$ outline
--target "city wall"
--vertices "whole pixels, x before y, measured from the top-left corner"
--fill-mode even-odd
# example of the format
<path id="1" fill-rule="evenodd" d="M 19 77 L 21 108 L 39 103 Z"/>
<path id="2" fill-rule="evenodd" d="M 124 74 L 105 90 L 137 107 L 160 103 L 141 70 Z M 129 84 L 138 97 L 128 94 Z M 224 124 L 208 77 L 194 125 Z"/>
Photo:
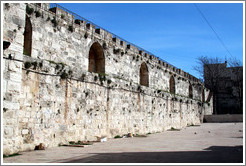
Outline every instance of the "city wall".
<path id="1" fill-rule="evenodd" d="M 189 74 L 130 44 L 105 30 L 99 28 L 83 20 L 75 21 L 74 16 L 59 8 L 50 9 L 49 4 L 34 4 L 14 3 L 5 3 L 3 7 L 3 41 L 10 42 L 8 48 L 4 48 L 2 64 L 3 74 L 2 84 L 3 150 L 4 154 L 11 154 L 21 151 L 32 150 L 41 143 L 48 147 L 52 147 L 72 141 L 96 140 L 97 137 L 106 136 L 112 138 L 117 135 L 121 135 L 129 133 L 138 134 L 143 134 L 161 132 L 171 128 L 179 128 L 202 123 L 203 115 L 212 113 L 212 96 L 199 80 Z"/>

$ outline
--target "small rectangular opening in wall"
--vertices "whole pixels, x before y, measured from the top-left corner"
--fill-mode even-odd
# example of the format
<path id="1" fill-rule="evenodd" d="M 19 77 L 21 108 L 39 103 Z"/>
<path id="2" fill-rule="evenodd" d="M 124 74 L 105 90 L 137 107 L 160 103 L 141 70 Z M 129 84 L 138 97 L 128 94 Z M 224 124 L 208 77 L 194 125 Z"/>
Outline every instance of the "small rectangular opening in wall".
<path id="1" fill-rule="evenodd" d="M 165 66 L 165 62 L 161 63 L 164 65 L 162 66 Z"/>
<path id="2" fill-rule="evenodd" d="M 120 45 L 124 46 L 123 45 L 123 41 L 120 41 Z"/>
<path id="3" fill-rule="evenodd" d="M 112 41 L 116 42 L 116 37 L 115 37 L 111 39 L 114 40 Z"/>
<path id="4" fill-rule="evenodd" d="M 161 61 L 159 59 L 159 64 L 161 64 Z"/>
<path id="5" fill-rule="evenodd" d="M 128 44 L 127 47 L 129 50 L 131 45 L 129 44 Z"/>
<path id="6" fill-rule="evenodd" d="M 151 55 L 149 57 L 151 61 L 153 59 L 153 55 Z"/>
<path id="7" fill-rule="evenodd" d="M 169 67 L 168 63 L 167 65 L 166 63 L 166 67 Z"/>
<path id="8" fill-rule="evenodd" d="M 87 23 L 86 26 L 88 29 L 90 28 L 91 24 L 89 23 Z"/>
<path id="9" fill-rule="evenodd" d="M 142 52 L 144 51 L 140 50 L 139 49 L 139 54 L 142 55 Z"/>
<path id="10" fill-rule="evenodd" d="M 147 53 L 145 53 L 145 57 L 147 57 Z"/>
<path id="11" fill-rule="evenodd" d="M 76 22 L 74 23 L 79 25 L 83 23 L 85 21 L 77 19 L 74 21 Z"/>
<path id="12" fill-rule="evenodd" d="M 96 28 L 98 29 L 95 29 L 95 32 L 99 34 L 100 34 L 100 28 Z"/>
<path id="13" fill-rule="evenodd" d="M 58 8 L 54 7 L 52 8 L 51 8 L 48 10 L 54 13 L 56 13 L 56 9 Z"/>

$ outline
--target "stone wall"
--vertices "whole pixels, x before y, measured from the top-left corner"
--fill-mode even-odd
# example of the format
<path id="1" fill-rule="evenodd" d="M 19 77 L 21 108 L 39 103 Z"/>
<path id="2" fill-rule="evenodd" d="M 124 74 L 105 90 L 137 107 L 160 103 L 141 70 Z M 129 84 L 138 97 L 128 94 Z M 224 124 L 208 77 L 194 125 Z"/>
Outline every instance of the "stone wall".
<path id="1" fill-rule="evenodd" d="M 171 128 L 181 128 L 188 125 L 202 123 L 203 115 L 212 113 L 212 102 L 206 102 L 210 91 L 196 78 L 181 70 L 176 68 L 152 55 L 146 53 L 118 38 L 114 38 L 112 34 L 102 29 L 98 29 L 93 25 L 81 20 L 80 25 L 75 23 L 74 16 L 58 8 L 48 11 L 49 4 L 38 5 L 13 3 L 4 3 L 3 8 L 3 40 L 12 43 L 3 51 L 3 98 L 3 154 L 11 154 L 20 151 L 33 150 L 35 146 L 44 143 L 46 147 L 52 147 L 69 141 L 88 140 L 96 140 L 96 136 L 106 136 L 110 138 L 128 133 L 141 134 L 161 132 Z M 24 49 L 24 37 L 27 32 L 25 28 L 27 19 L 31 20 L 32 29 L 31 54 L 27 55 Z M 141 76 L 140 67 L 144 62 L 147 67 L 144 71 L 144 79 L 148 79 L 148 85 L 140 85 Z M 89 72 L 89 65 L 94 63 L 101 66 L 106 69 L 95 69 L 96 72 Z M 175 93 L 170 93 L 170 77 L 174 78 Z M 25 11 L 29 12 L 33 8 L 34 12 L 29 14 Z M 94 54 L 93 63 L 90 54 Z M 191 94 L 189 90 L 190 85 L 192 89 Z"/>

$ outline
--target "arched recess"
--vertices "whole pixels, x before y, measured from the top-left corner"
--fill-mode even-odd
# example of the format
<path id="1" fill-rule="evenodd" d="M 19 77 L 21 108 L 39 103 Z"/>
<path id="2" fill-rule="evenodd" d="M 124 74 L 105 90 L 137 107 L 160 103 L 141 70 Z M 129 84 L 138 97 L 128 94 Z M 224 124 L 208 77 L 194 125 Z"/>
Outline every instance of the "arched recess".
<path id="1" fill-rule="evenodd" d="M 24 36 L 24 43 L 23 54 L 30 56 L 31 56 L 32 48 L 32 26 L 30 18 L 26 15 L 25 27 Z"/>
<path id="2" fill-rule="evenodd" d="M 189 98 L 193 98 L 193 89 L 191 84 L 189 84 Z"/>
<path id="3" fill-rule="evenodd" d="M 203 89 L 202 92 L 202 102 L 205 102 L 205 89 Z"/>
<path id="4" fill-rule="evenodd" d="M 148 68 L 145 62 L 144 61 L 141 65 L 140 70 L 140 85 L 149 86 L 149 79 Z"/>
<path id="5" fill-rule="evenodd" d="M 94 42 L 90 48 L 89 55 L 89 66 L 88 71 L 90 72 L 101 73 L 105 73 L 105 59 L 103 49 L 101 45 L 97 42 L 95 42 L 95 44 Z"/>
<path id="6" fill-rule="evenodd" d="M 171 76 L 169 83 L 170 93 L 176 94 L 175 93 L 175 80 L 173 76 Z"/>

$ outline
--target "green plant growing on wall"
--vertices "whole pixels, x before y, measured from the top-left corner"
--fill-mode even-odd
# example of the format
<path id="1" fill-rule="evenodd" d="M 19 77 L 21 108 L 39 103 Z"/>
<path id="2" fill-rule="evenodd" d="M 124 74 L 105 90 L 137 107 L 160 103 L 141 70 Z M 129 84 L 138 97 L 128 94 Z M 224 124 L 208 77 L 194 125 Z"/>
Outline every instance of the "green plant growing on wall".
<path id="1" fill-rule="evenodd" d="M 80 25 L 80 21 L 81 22 L 78 18 L 77 20 L 76 18 L 75 23 L 76 24 Z"/>
<path id="2" fill-rule="evenodd" d="M 39 68 L 42 68 L 43 66 L 43 62 L 39 62 L 38 64 Z"/>
<path id="3" fill-rule="evenodd" d="M 112 81 L 109 79 L 107 81 L 108 86 L 110 84 L 111 84 Z"/>
<path id="4" fill-rule="evenodd" d="M 31 64 L 33 65 L 33 68 L 35 71 L 38 64 L 37 62 L 32 62 Z"/>
<path id="5" fill-rule="evenodd" d="M 65 18 L 64 14 L 61 14 L 61 18 L 64 19 Z"/>
<path id="6" fill-rule="evenodd" d="M 54 27 L 57 27 L 58 23 L 55 17 L 52 17 L 54 18 L 50 21 L 52 22 Z"/>
<path id="7" fill-rule="evenodd" d="M 24 48 L 23 53 L 24 55 L 31 56 L 29 52 L 28 54 Z"/>
<path id="8" fill-rule="evenodd" d="M 15 154 L 5 155 L 4 153 L 3 158 L 12 157 L 17 156 L 22 154 L 17 153 L 13 153 Z"/>
<path id="9" fill-rule="evenodd" d="M 30 15 L 34 12 L 34 9 L 30 7 L 27 5 L 26 8 L 26 13 Z"/>
<path id="10" fill-rule="evenodd" d="M 61 79 L 67 79 L 68 77 L 68 75 L 65 71 L 60 75 Z"/>
<path id="11" fill-rule="evenodd" d="M 32 65 L 30 61 L 29 63 L 28 61 L 24 63 L 24 65 L 25 69 L 29 69 Z"/>
<path id="12" fill-rule="evenodd" d="M 40 17 L 41 15 L 42 14 L 38 11 L 35 11 L 35 15 L 36 17 Z"/>
<path id="13" fill-rule="evenodd" d="M 71 70 L 69 70 L 68 73 L 69 76 L 71 77 L 73 73 L 73 71 Z"/>
<path id="14" fill-rule="evenodd" d="M 8 11 L 10 7 L 9 3 L 5 3 L 5 7 Z"/>
<path id="15" fill-rule="evenodd" d="M 50 19 L 50 17 L 47 17 L 46 21 L 49 21 Z"/>
<path id="16" fill-rule="evenodd" d="M 57 63 L 55 69 L 58 70 L 60 69 L 60 65 L 58 64 Z"/>
<path id="17" fill-rule="evenodd" d="M 118 139 L 116 138 L 121 138 L 121 136 L 119 135 L 117 135 L 113 138 Z"/>
<path id="18" fill-rule="evenodd" d="M 3 109 L 4 114 L 7 110 L 7 108 L 3 108 Z"/>
<path id="19" fill-rule="evenodd" d="M 106 80 L 106 74 L 104 73 L 98 73 L 98 75 L 100 82 L 102 82 Z"/>

